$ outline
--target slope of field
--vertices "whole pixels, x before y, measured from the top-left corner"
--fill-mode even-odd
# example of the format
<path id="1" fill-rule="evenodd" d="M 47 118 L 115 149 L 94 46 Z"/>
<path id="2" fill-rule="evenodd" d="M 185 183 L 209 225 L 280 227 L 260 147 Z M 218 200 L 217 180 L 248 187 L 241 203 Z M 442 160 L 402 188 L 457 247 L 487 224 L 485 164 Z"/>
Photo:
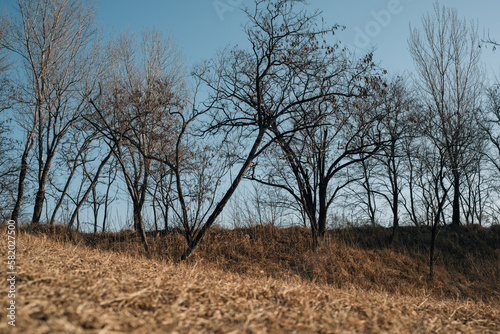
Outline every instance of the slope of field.
<path id="1" fill-rule="evenodd" d="M 248 333 L 315 332 L 332 333 L 387 332 L 410 333 L 445 332 L 492 333 L 500 331 L 500 311 L 497 304 L 477 300 L 438 298 L 430 295 L 423 290 L 410 296 L 394 292 L 372 291 L 348 285 L 338 288 L 330 284 L 313 282 L 299 276 L 271 277 L 264 272 L 260 274 L 244 274 L 226 270 L 205 261 L 194 261 L 182 264 L 92 248 L 81 244 L 57 242 L 44 235 L 20 234 L 17 240 L 17 304 L 16 332 L 9 327 L 2 310 L 0 333 L 119 333 L 126 332 L 149 333 Z M 6 280 L 2 278 L 0 297 L 3 311 L 6 307 L 8 286 Z M 1 257 L 6 258 L 6 238 L 0 238 Z"/>
<path id="2" fill-rule="evenodd" d="M 429 282 L 429 253 L 431 234 L 430 228 L 404 227 L 400 229 L 398 243 L 391 242 L 392 229 L 379 227 L 369 227 L 329 230 L 325 238 L 316 250 L 312 249 L 310 231 L 302 227 L 281 228 L 257 225 L 247 228 L 234 229 L 212 228 L 189 260 L 195 262 L 208 263 L 222 270 L 240 274 L 265 275 L 279 279 L 292 276 L 340 288 L 352 286 L 363 289 L 402 294 L 410 296 L 428 294 L 438 298 L 461 298 L 488 301 L 493 300 L 500 301 L 500 226 L 485 228 L 475 226 L 452 229 L 445 227 L 439 229 L 436 244 L 435 259 L 435 278 Z M 68 235 L 65 231 L 56 232 L 55 237 L 101 249 L 106 249 L 139 256 L 145 252 L 137 233 L 130 231 L 116 233 L 92 234 L 72 233 Z M 153 258 L 177 262 L 187 243 L 179 230 L 166 233 L 150 233 L 148 238 Z"/>

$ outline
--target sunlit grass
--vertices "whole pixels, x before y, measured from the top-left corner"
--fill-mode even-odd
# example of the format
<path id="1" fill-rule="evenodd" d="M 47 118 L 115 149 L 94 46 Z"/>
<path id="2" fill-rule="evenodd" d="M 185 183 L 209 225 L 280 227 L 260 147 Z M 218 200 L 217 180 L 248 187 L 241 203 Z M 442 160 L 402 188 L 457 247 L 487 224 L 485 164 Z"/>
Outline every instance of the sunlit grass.
<path id="1" fill-rule="evenodd" d="M 390 291 L 383 287 L 377 288 L 377 277 L 399 270 L 391 265 L 397 262 L 403 268 L 411 268 L 416 260 L 408 254 L 387 262 L 387 268 L 382 268 L 381 258 L 398 257 L 387 250 L 367 250 L 340 245 L 333 247 L 322 245 L 325 249 L 310 257 L 311 267 L 284 272 L 282 265 L 276 263 L 274 275 L 265 259 L 259 264 L 256 260 L 231 266 L 229 255 L 222 256 L 225 239 L 218 245 L 208 243 L 187 263 L 177 263 L 167 258 L 154 257 L 150 259 L 130 252 L 118 252 L 87 246 L 82 242 L 75 243 L 56 241 L 44 234 L 36 235 L 22 233 L 18 238 L 17 314 L 16 329 L 21 333 L 115 333 L 124 332 L 155 333 L 178 332 L 197 333 L 202 332 L 233 333 L 326 332 L 342 333 L 355 332 L 391 332 L 406 333 L 429 332 L 494 332 L 500 330 L 500 306 L 493 298 L 486 301 L 464 297 L 439 296 L 432 287 L 424 288 L 424 277 L 420 283 L 403 285 Z M 260 247 L 253 235 L 234 242 L 234 253 L 244 254 L 237 261 L 245 261 L 244 253 L 255 249 L 255 253 L 266 256 L 265 243 L 261 238 Z M 328 275 L 321 272 L 329 261 L 351 261 L 351 266 L 329 275 L 343 277 L 344 285 L 324 280 Z M 202 258 L 201 251 L 207 250 L 218 246 L 220 262 Z M 2 280 L 0 298 L 5 306 L 7 282 Z M 4 318 L 0 324 L 0 333 L 9 329 Z M 2 256 L 6 243 L 1 239 Z M 359 280 L 350 279 L 350 275 L 359 275 Z M 405 275 L 418 275 L 415 269 Z"/>

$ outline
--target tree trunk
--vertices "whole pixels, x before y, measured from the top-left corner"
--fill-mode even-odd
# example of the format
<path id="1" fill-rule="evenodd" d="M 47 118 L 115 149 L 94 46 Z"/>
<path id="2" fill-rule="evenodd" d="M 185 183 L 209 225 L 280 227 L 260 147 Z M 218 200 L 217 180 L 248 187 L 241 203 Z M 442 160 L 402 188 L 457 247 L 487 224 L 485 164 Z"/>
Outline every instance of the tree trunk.
<path id="1" fill-rule="evenodd" d="M 432 225 L 431 240 L 431 242 L 429 256 L 429 278 L 432 280 L 434 276 L 434 262 L 435 246 L 436 234 L 437 226 L 439 223 L 439 219 L 437 215 L 436 220 Z"/>
<path id="2" fill-rule="evenodd" d="M 32 224 L 39 224 L 42 212 L 45 199 L 45 188 L 52 161 L 55 155 L 55 150 L 58 144 L 52 149 L 47 152 L 47 159 L 44 165 L 43 164 L 43 169 L 40 176 L 39 182 L 39 187 L 36 196 L 34 208 L 33 213 Z"/>
<path id="3" fill-rule="evenodd" d="M 326 186 L 325 181 L 324 179 L 321 180 L 322 184 L 321 186 L 320 184 L 319 203 L 318 223 L 318 241 L 324 238 L 326 230 L 327 212 L 327 203 L 326 205 L 327 197 L 327 190 Z"/>
<path id="4" fill-rule="evenodd" d="M 142 210 L 142 205 L 139 204 L 134 201 L 133 206 L 133 211 L 134 225 L 141 238 L 141 240 L 144 246 L 146 253 L 148 256 L 150 255 L 149 246 L 147 242 L 147 238 L 145 233 L 145 229 L 143 224 L 141 212 Z"/>
<path id="5" fill-rule="evenodd" d="M 156 205 L 156 190 L 155 188 L 155 193 L 153 197 L 153 204 L 152 202 L 153 207 L 154 223 L 155 228 L 155 232 L 159 233 L 157 232 L 159 231 L 157 218 Z"/>
<path id="6" fill-rule="evenodd" d="M 25 182 L 28 166 L 27 160 L 30 151 L 34 144 L 33 135 L 33 131 L 28 138 L 28 141 L 23 152 L 21 159 L 21 166 L 18 183 L 18 190 L 16 202 L 13 210 L 11 216 L 11 220 L 15 221 L 17 226 L 21 205 L 23 200 L 24 194 Z"/>
<path id="7" fill-rule="evenodd" d="M 181 257 L 181 260 L 185 260 L 199 244 L 208 230 L 212 225 L 218 217 L 233 194 L 256 156 L 257 149 L 258 149 L 263 139 L 265 131 L 262 129 L 260 129 L 259 133 L 245 161 L 238 174 L 234 180 L 224 196 L 221 200 L 216 206 L 212 214 L 208 218 L 206 222 L 198 232 L 195 237 Z"/>
<path id="8" fill-rule="evenodd" d="M 69 222 L 68 223 L 68 228 L 71 228 L 79 211 L 80 207 L 81 207 L 92 190 L 96 185 L 99 178 L 101 172 L 103 168 L 111 156 L 112 155 L 112 151 L 111 150 L 108 154 L 100 164 L 93 179 L 91 184 L 87 190 L 86 191 L 82 199 L 78 202 L 76 207 Z"/>
<path id="9" fill-rule="evenodd" d="M 454 186 L 453 207 L 452 221 L 451 225 L 457 228 L 460 224 L 460 175 L 457 171 L 453 173 L 454 181 Z"/>
<path id="10" fill-rule="evenodd" d="M 111 186 L 114 182 L 117 174 L 115 173 L 112 179 L 111 177 L 111 166 L 108 174 L 108 178 L 104 207 L 104 213 L 102 227 L 103 234 L 106 230 L 106 225 L 108 213 L 109 199 L 109 194 Z"/>
<path id="11" fill-rule="evenodd" d="M 43 209 L 43 206 L 45 198 L 45 188 L 46 182 L 48 175 L 48 168 L 44 168 L 41 177 L 39 181 L 37 194 L 36 195 L 34 207 L 32 220 L 32 224 L 38 224 L 40 221 L 41 214 Z"/>
<path id="12" fill-rule="evenodd" d="M 169 229 L 169 222 L 168 218 L 169 210 L 169 205 L 167 204 L 165 205 L 164 216 L 164 223 L 165 233 L 167 233 Z"/>
<path id="13" fill-rule="evenodd" d="M 41 214 L 43 209 L 43 203 L 45 199 L 45 186 L 44 181 L 40 181 L 42 182 L 39 182 L 39 188 L 37 192 L 35 202 L 32 220 L 32 224 L 38 224 L 40 221 Z"/>
<path id="14" fill-rule="evenodd" d="M 398 240 L 399 225 L 398 208 L 398 203 L 399 199 L 398 192 L 393 193 L 393 209 L 392 207 L 393 221 L 392 242 L 397 242 Z"/>
<path id="15" fill-rule="evenodd" d="M 106 223 L 108 210 L 109 192 L 111 184 L 111 183 L 112 182 L 108 183 L 105 197 L 104 208 L 103 218 L 102 227 L 102 231 L 104 234 L 106 227 Z"/>
<path id="16" fill-rule="evenodd" d="M 76 168 L 74 166 L 66 182 L 60 197 L 56 205 L 53 210 L 49 224 L 50 226 L 54 226 L 55 220 L 56 215 L 63 202 L 70 184 L 75 172 Z"/>
<path id="17" fill-rule="evenodd" d="M 94 234 L 97 234 L 98 224 L 98 220 L 99 206 L 97 193 L 95 187 L 93 187 L 92 192 L 93 209 L 94 223 Z"/>
<path id="18" fill-rule="evenodd" d="M 396 139 L 393 138 L 391 145 L 391 168 L 392 188 L 393 198 L 392 202 L 393 225 L 392 238 L 392 242 L 398 242 L 399 217 L 398 206 L 399 198 L 399 194 L 398 175 L 396 163 Z"/>
<path id="19" fill-rule="evenodd" d="M 312 246 L 312 250 L 315 252 L 319 244 L 319 235 L 318 230 L 316 226 L 316 224 L 311 224 L 311 228 Z"/>

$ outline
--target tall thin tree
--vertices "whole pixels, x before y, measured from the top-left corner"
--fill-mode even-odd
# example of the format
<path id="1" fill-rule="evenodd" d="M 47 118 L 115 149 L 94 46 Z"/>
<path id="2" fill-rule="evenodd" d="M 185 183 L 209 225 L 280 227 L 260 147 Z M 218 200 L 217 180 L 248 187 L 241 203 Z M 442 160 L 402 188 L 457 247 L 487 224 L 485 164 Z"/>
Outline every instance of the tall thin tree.
<path id="1" fill-rule="evenodd" d="M 95 88 L 99 71 L 97 70 L 102 63 L 97 59 L 96 30 L 94 20 L 94 9 L 91 2 L 76 0 L 18 0 L 18 14 L 12 24 L 11 34 L 6 46 L 11 51 L 18 56 L 19 62 L 25 73 L 21 78 L 24 92 L 22 110 L 22 117 L 18 120 L 26 125 L 26 136 L 21 162 L 17 202 L 12 214 L 13 218 L 17 219 L 24 192 L 24 181 L 27 173 L 28 157 L 33 146 L 36 148 L 37 175 L 36 173 L 37 187 L 32 219 L 33 223 L 39 223 L 45 199 L 46 185 L 54 158 L 63 139 L 71 128 L 81 120 L 81 115 L 85 109 L 88 98 Z"/>
<path id="2" fill-rule="evenodd" d="M 422 117 L 432 123 L 426 134 L 444 155 L 451 175 L 453 187 L 451 224 L 457 227 L 460 223 L 461 215 L 460 211 L 461 181 L 466 167 L 474 156 L 471 150 L 478 136 L 476 123 L 481 93 L 481 73 L 479 65 L 481 51 L 479 47 L 479 41 L 476 24 L 468 24 L 466 20 L 458 18 L 457 10 L 444 7 L 436 3 L 434 7 L 434 15 L 428 14 L 422 18 L 422 30 L 410 27 L 409 49 L 414 61 L 418 77 L 416 81 L 417 88 L 425 100 L 425 106 Z"/>

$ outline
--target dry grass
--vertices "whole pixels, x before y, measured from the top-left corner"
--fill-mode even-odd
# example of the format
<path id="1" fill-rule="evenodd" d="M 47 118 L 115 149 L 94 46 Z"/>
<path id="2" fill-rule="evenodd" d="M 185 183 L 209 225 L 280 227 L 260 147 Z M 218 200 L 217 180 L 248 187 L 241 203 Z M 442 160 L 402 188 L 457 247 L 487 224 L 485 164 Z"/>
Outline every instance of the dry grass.
<path id="1" fill-rule="evenodd" d="M 297 269 L 297 273 L 281 273 L 273 275 L 268 271 L 271 261 L 263 261 L 264 266 L 249 263 L 224 269 L 231 254 L 245 259 L 245 252 L 254 251 L 262 256 L 269 256 L 264 237 L 260 238 L 261 249 L 251 235 L 234 243 L 234 252 L 207 240 L 204 244 L 205 250 L 212 249 L 212 257 L 225 254 L 219 262 L 202 258 L 199 251 L 191 262 L 178 264 L 159 256 L 149 259 L 132 253 L 140 252 L 140 248 L 119 253 L 78 244 L 58 242 L 44 235 L 21 234 L 18 238 L 17 315 L 17 333 L 120 333 L 124 332 L 153 333 L 177 332 L 182 333 L 241 333 L 322 332 L 326 333 L 393 332 L 402 333 L 455 332 L 469 332 L 494 333 L 500 331 L 500 309 L 495 301 L 443 298 L 439 298 L 431 290 L 415 289 L 409 294 L 403 288 L 390 292 L 385 289 L 367 289 L 349 280 L 354 269 L 366 276 L 358 281 L 368 281 L 377 275 L 378 256 L 389 256 L 386 249 L 364 251 L 360 248 L 338 247 L 317 254 L 333 258 L 327 261 L 353 261 L 350 268 L 338 273 L 348 279 L 340 288 L 333 282 L 311 281 L 304 270 L 324 270 L 324 258 L 313 258 L 309 269 Z M 0 295 L 3 307 L 7 304 L 7 282 L 2 279 Z M 408 254 L 399 260 L 401 266 L 411 268 L 414 258 Z M 5 317 L 1 317 L 0 332 L 10 332 Z M 1 257 L 5 258 L 5 238 L 0 238 Z M 360 272 L 355 261 L 364 261 L 363 267 L 369 274 Z M 221 238 L 231 234 L 214 232 L 211 236 Z M 275 261 L 276 269 L 283 269 L 281 263 Z M 363 257 L 367 254 L 373 254 L 366 262 Z M 319 272 L 317 277 L 329 277 Z M 297 266 L 305 261 L 298 259 Z M 281 246 L 277 242 L 274 251 Z"/>
<path id="2" fill-rule="evenodd" d="M 270 226 L 256 226 L 251 228 L 231 230 L 215 228 L 209 232 L 200 246 L 191 257 L 192 262 L 208 263 L 220 269 L 240 274 L 259 276 L 263 274 L 280 279 L 286 276 L 297 276 L 303 279 L 338 287 L 353 286 L 366 290 L 404 294 L 411 296 L 425 293 L 437 298 L 460 298 L 487 301 L 500 301 L 500 227 L 488 229 L 480 228 L 464 228 L 460 230 L 442 229 L 437 239 L 435 280 L 428 282 L 428 255 L 430 230 L 423 228 L 418 229 L 409 227 L 401 229 L 398 245 L 390 244 L 391 230 L 382 228 L 364 228 L 330 231 L 322 245 L 315 251 L 311 251 L 310 232 L 306 229 L 297 227 L 281 229 Z M 72 242 L 85 244 L 100 249 L 106 249 L 136 256 L 143 254 L 143 248 L 136 233 L 128 230 L 117 234 L 87 235 L 78 234 L 72 235 Z M 169 233 L 165 235 L 150 235 L 149 240 L 154 258 L 164 261 L 176 261 L 184 249 L 185 241 L 179 233 Z"/>

